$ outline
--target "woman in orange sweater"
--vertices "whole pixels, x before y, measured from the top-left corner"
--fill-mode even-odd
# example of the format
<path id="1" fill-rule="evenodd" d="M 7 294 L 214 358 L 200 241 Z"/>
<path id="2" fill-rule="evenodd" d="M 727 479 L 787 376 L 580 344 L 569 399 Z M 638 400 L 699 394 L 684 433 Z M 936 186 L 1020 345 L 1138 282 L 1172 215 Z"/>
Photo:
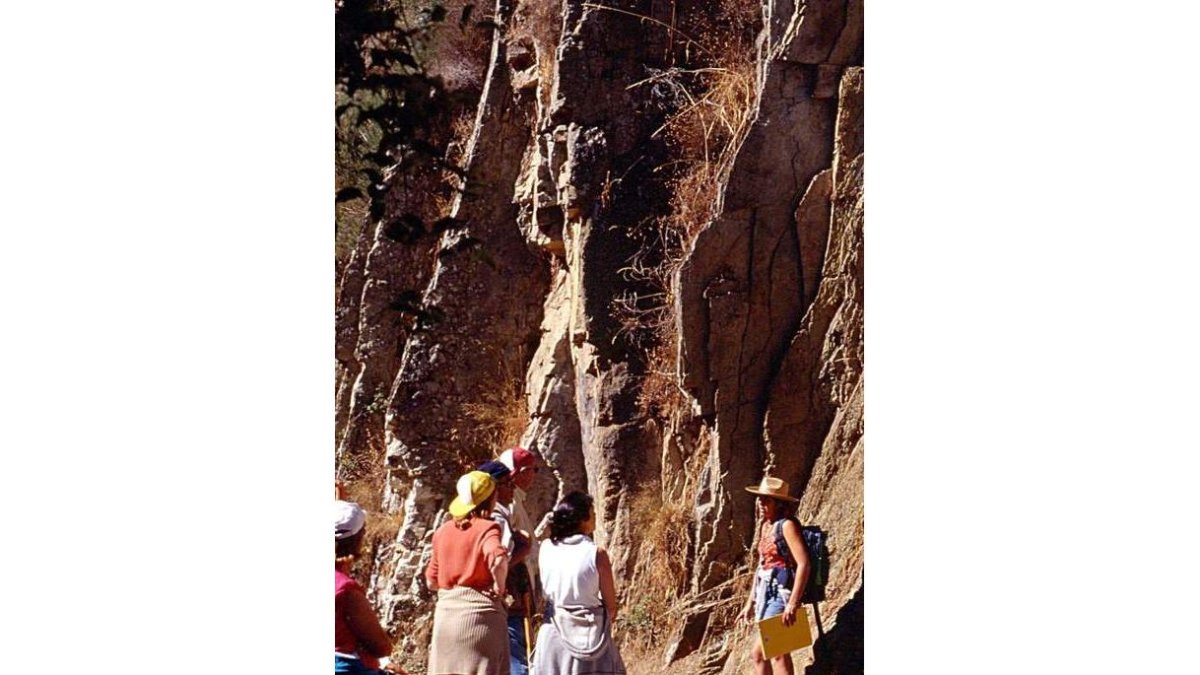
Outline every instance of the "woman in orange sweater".
<path id="1" fill-rule="evenodd" d="M 501 526 L 490 516 L 496 499 L 494 479 L 485 472 L 473 471 L 458 479 L 456 497 L 448 507 L 452 517 L 433 534 L 432 555 L 425 574 L 430 589 L 436 590 L 437 596 L 428 670 L 429 675 L 508 675 L 510 671 L 506 613 L 502 603 L 507 573 L 507 551 L 501 543 Z"/>

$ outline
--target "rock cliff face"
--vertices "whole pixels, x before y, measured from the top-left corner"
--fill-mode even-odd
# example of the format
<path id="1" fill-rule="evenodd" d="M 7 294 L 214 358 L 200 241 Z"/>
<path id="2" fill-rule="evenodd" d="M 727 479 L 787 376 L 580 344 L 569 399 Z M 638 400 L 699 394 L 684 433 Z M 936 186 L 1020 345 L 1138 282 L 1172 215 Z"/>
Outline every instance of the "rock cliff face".
<path id="1" fill-rule="evenodd" d="M 432 602 L 421 578 L 430 540 L 461 472 L 516 442 L 538 454 L 547 465 L 525 502 L 536 519 L 567 491 L 584 488 L 598 499 L 597 541 L 612 551 L 624 614 L 615 631 L 633 673 L 748 673 L 751 632 L 734 621 L 748 591 L 754 514 L 752 497 L 742 489 L 769 473 L 791 482 L 802 522 L 818 524 L 830 533 L 831 572 L 820 614 L 826 635 L 796 658 L 809 674 L 862 672 L 863 550 L 863 134 L 862 4 L 858 1 L 701 2 L 501 0 L 492 10 L 495 29 L 472 124 L 460 140 L 465 174 L 455 198 L 443 206 L 422 197 L 428 185 L 395 186 L 396 198 L 431 219 L 452 217 L 452 227 L 429 241 L 392 241 L 378 224 L 365 230 L 338 278 L 336 402 L 339 472 L 352 481 L 376 475 L 379 508 L 397 527 L 374 553 L 371 591 L 411 671 L 422 673 Z M 430 319 L 417 325 L 398 309 L 397 297 L 408 291 Z"/>

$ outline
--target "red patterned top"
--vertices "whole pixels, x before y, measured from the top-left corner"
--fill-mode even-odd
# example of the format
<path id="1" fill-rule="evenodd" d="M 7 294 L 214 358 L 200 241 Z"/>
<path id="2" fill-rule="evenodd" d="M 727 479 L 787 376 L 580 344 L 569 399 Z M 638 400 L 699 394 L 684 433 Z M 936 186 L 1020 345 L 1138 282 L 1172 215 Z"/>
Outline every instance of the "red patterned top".
<path id="1" fill-rule="evenodd" d="M 781 568 L 787 567 L 785 560 L 779 553 L 777 549 L 774 533 L 774 523 L 768 522 L 763 522 L 760 528 L 760 534 L 758 542 L 758 551 L 760 556 L 762 569 Z"/>

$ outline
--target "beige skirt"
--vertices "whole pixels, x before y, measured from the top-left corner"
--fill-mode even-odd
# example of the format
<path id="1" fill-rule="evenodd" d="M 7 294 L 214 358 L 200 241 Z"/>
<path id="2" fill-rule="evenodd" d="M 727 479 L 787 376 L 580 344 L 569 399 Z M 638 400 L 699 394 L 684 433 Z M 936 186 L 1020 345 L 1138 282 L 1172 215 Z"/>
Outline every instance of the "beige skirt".
<path id="1" fill-rule="evenodd" d="M 429 656 L 428 675 L 509 675 L 510 671 L 506 613 L 500 601 L 469 587 L 456 587 L 446 590 L 439 590 L 434 616 L 432 640 Z"/>

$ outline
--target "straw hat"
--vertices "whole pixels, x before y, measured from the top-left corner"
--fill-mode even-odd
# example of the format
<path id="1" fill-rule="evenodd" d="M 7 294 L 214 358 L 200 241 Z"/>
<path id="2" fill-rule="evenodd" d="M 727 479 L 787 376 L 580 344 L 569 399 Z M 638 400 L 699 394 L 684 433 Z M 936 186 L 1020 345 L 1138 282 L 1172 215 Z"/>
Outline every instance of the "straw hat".
<path id="1" fill-rule="evenodd" d="M 776 478 L 764 476 L 758 486 L 749 486 L 744 489 L 753 494 L 770 497 L 777 499 L 794 503 L 799 502 L 799 499 L 789 496 L 790 486 L 786 481 Z"/>
<path id="2" fill-rule="evenodd" d="M 495 480 L 487 473 L 480 471 L 472 471 L 459 478 L 456 487 L 457 495 L 448 508 L 451 515 L 457 518 L 465 516 L 490 497 L 496 486 Z"/>

